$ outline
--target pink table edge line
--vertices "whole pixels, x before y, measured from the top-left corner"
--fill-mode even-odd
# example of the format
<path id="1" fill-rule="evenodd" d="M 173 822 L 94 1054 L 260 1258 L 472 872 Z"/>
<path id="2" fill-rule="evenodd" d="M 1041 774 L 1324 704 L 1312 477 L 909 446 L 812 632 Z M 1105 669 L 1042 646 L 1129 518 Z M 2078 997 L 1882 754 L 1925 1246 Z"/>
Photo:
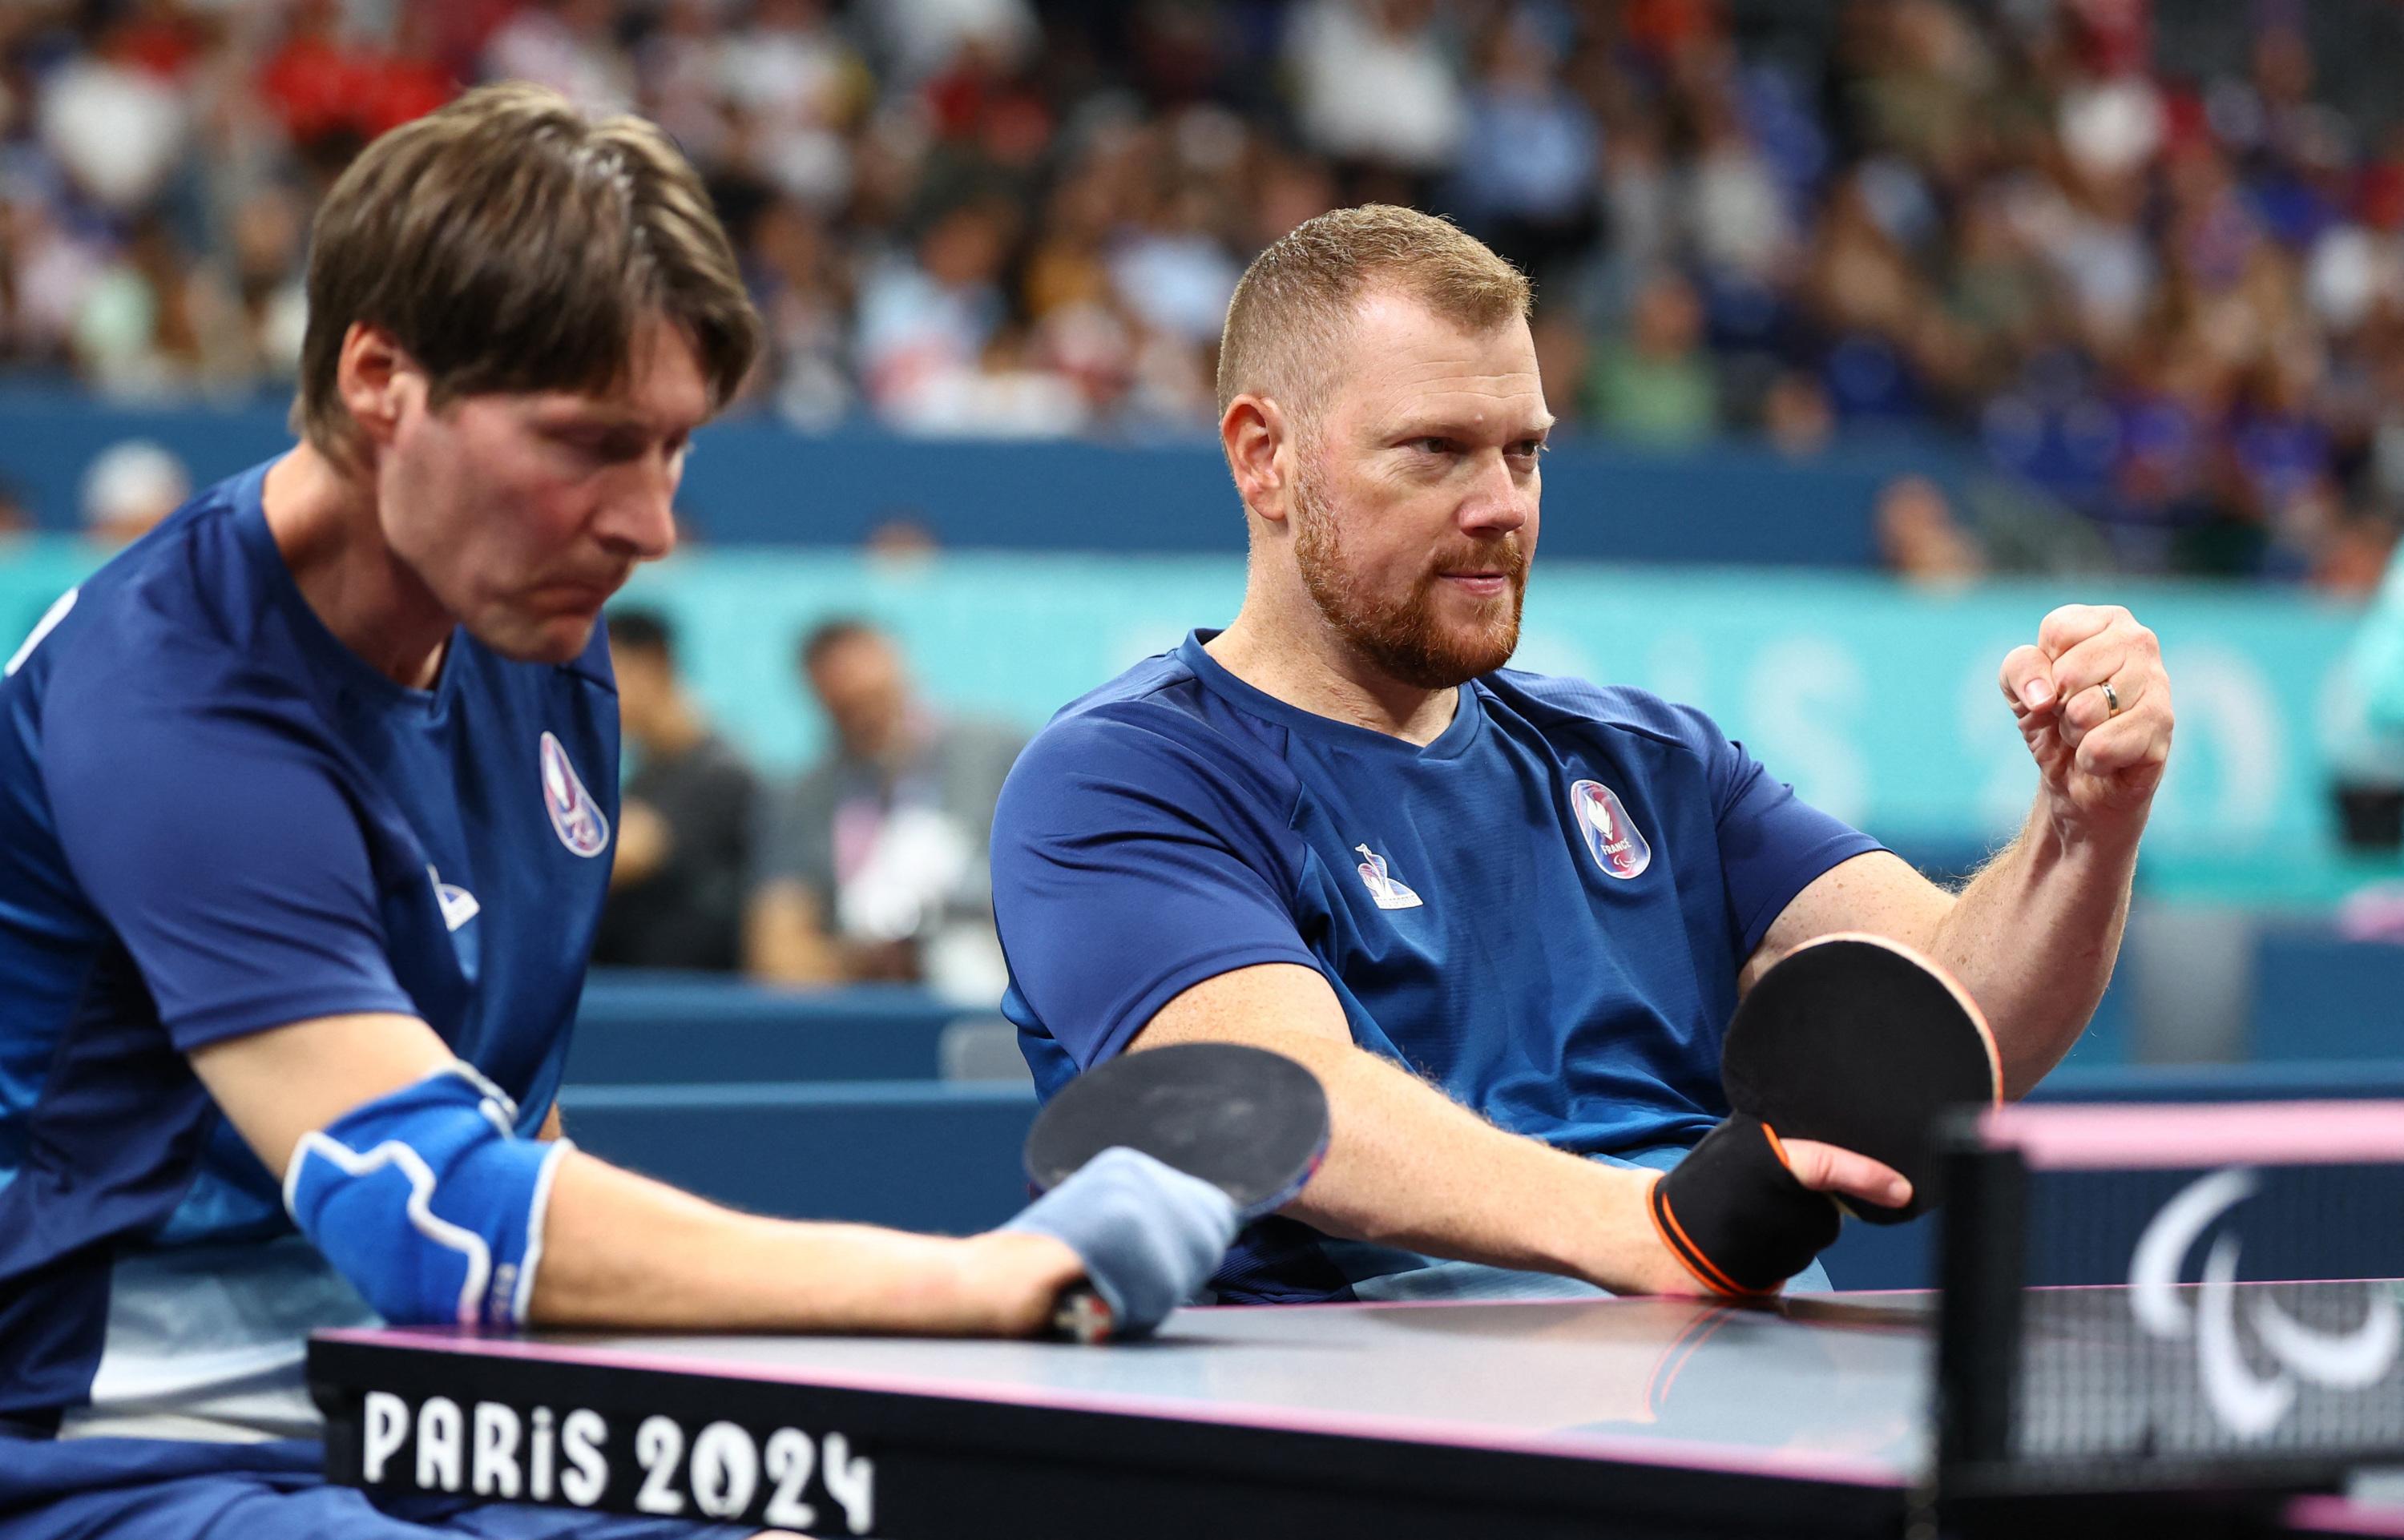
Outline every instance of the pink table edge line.
<path id="1" fill-rule="evenodd" d="M 1245 1304 L 1193 1304 L 1180 1307 L 1180 1311 L 1240 1312 L 1271 1309 L 1280 1316 L 1303 1312 L 1526 1309 L 1544 1309 L 1628 1305 L 1654 1305 L 1668 1308 L 1690 1307 L 1696 1309 L 1745 1309 L 1767 1315 L 1775 1314 L 1775 1302 L 1786 1299 L 1828 1299 L 1843 1296 L 1904 1294 L 1934 1294 L 1933 1286 L 1919 1289 L 1810 1291 L 1771 1296 L 1768 1302 L 1718 1300 L 1692 1295 L 1634 1294 L 1530 1298 L 1456 1298 L 1337 1301 L 1330 1300 L 1264 1306 Z"/>
<path id="2" fill-rule="evenodd" d="M 1133 1393 L 1036 1391 L 1013 1385 L 928 1376 L 886 1376 L 818 1369 L 797 1372 L 723 1360 L 709 1360 L 704 1376 L 1013 1405 L 1047 1409 L 1143 1416 L 1302 1434 L 1342 1435 L 1633 1464 L 1904 1490 L 1915 1484 L 1912 1472 L 1858 1457 L 1769 1449 L 1742 1450 L 1686 1440 L 1586 1434 L 1503 1433 L 1475 1423 L 1362 1412 L 1299 1413 L 1254 1404 L 1214 1404 Z M 314 1340 L 693 1375 L 698 1361 L 618 1350 L 576 1348 L 509 1338 L 482 1337 L 436 1327 L 324 1330 L 313 1334 Z"/>
<path id="3" fill-rule="evenodd" d="M 2404 1283 L 2404 1278 L 2371 1277 L 2368 1278 L 2250 1279 L 2232 1280 L 2229 1286 L 2236 1289 L 2261 1288 L 2313 1288 Z M 2025 1285 L 2022 1294 L 2045 1294 L 2108 1292 L 2126 1295 L 2131 1291 L 2129 1285 L 2122 1283 L 2102 1284 L 2049 1284 Z M 2178 1292 L 2200 1292 L 2205 1286 L 2201 1281 L 2183 1281 L 2172 1286 Z"/>
<path id="4" fill-rule="evenodd" d="M 1773 1315 L 1780 1301 L 1820 1301 L 1918 1295 L 1933 1296 L 1938 1292 L 1934 1284 L 1905 1288 L 1807 1290 L 1784 1292 L 1765 1302 L 1735 1302 L 1688 1295 L 1656 1294 L 1599 1294 L 1587 1296 L 1365 1300 L 1322 1300 L 1265 1306 L 1243 1304 L 1195 1304 L 1180 1307 L 1181 1310 L 1237 1312 L 1270 1309 L 1281 1316 L 1300 1312 L 1419 1310 L 1456 1309 L 1558 1309 L 1635 1304 L 1751 1310 Z"/>
<path id="5" fill-rule="evenodd" d="M 2318 1495 L 2295 1499 L 2288 1504 L 2282 1518 L 2286 1527 L 2307 1527 L 2325 1533 L 2378 1536 L 2404 1536 L 2404 1508 L 2379 1505 L 2368 1505 L 2340 1496 Z"/>
<path id="6" fill-rule="evenodd" d="M 1989 1143 L 2016 1150 L 2033 1169 L 2186 1169 L 2250 1164 L 2331 1164 L 2404 1161 L 2404 1100 L 2165 1104 L 2009 1105 L 1981 1113 L 1980 1131 Z"/>

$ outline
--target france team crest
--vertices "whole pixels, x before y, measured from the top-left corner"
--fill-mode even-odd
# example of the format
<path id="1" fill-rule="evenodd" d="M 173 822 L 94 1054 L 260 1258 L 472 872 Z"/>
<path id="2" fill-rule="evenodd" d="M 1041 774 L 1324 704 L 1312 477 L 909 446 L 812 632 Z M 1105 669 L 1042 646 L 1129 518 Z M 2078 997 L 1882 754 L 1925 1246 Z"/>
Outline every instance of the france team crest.
<path id="1" fill-rule="evenodd" d="M 1623 804 L 1614 792 L 1598 781 L 1582 778 L 1572 787 L 1572 804 L 1589 851 L 1605 875 L 1621 880 L 1632 880 L 1648 868 L 1652 853 L 1648 842 L 1629 819 Z"/>
<path id="2" fill-rule="evenodd" d="M 546 807 L 554 832 L 569 850 L 581 858 L 598 857 L 608 844 L 609 831 L 608 820 L 578 776 L 564 749 L 554 735 L 545 730 L 539 740 L 540 777 Z"/>
<path id="3" fill-rule="evenodd" d="M 1420 907 L 1424 901 L 1414 889 L 1393 877 L 1386 859 L 1373 851 L 1366 844 L 1361 844 L 1353 847 L 1364 859 L 1355 867 L 1377 908 L 1389 910 Z"/>

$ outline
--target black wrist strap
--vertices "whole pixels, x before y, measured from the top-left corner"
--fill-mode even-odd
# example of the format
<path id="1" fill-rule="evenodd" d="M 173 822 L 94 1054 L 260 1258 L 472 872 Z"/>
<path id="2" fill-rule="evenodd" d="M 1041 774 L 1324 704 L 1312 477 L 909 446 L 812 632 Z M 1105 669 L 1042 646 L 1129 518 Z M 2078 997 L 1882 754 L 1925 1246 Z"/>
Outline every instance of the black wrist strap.
<path id="1" fill-rule="evenodd" d="M 1833 1199 L 1801 1185 L 1788 1168 L 1772 1129 L 1759 1120 L 1737 1113 L 1714 1128 L 1680 1164 L 1656 1183 L 1650 1193 L 1651 1212 L 1663 1240 L 1708 1292 L 1723 1296 L 1746 1297 L 1771 1294 L 1787 1279 L 1803 1270 L 1840 1233 L 1841 1214 Z"/>

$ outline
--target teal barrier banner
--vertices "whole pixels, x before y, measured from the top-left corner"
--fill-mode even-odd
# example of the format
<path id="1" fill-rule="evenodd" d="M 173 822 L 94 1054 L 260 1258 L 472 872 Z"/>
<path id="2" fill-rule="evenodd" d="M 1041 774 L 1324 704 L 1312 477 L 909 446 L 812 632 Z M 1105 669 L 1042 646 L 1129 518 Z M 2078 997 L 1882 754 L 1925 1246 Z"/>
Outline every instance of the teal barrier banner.
<path id="1" fill-rule="evenodd" d="M 1994 584 L 1934 597 L 1871 577 L 1620 568 L 1539 563 L 1530 592 L 1518 665 L 1641 686 L 1704 707 L 1811 801 L 1891 838 L 1999 838 L 2017 829 L 2030 804 L 2034 774 L 1995 679 L 2003 656 L 2061 602 L 2122 602 L 2161 636 L 2180 714 L 2176 750 L 2150 827 L 2155 847 L 2234 862 L 2287 860 L 2325 846 L 2327 767 L 2357 717 L 2341 665 L 2359 611 L 2291 595 L 2105 582 L 2078 586 Z M 1223 625 L 1241 602 L 1241 567 L 1214 559 L 948 558 L 901 567 L 862 560 L 699 553 L 639 577 L 629 594 L 669 612 L 689 637 L 692 667 L 719 716 L 770 763 L 791 765 L 815 748 L 817 729 L 799 690 L 792 648 L 805 627 L 831 613 L 863 613 L 898 632 L 936 700 L 1032 723 L 1195 625 Z"/>
<path id="2" fill-rule="evenodd" d="M 2355 738 L 2359 711 L 2342 662 L 2362 612 L 2292 593 L 2090 581 L 2077 586 L 1997 582 L 1936 596 L 1867 576 L 1618 567 L 1540 561 L 1530 592 L 1519 665 L 1642 686 L 1703 707 L 1809 799 L 1891 841 L 1998 841 L 2020 826 L 2034 788 L 2033 773 L 1995 680 L 1999 663 L 2056 603 L 2123 602 L 2161 636 L 2180 712 L 2176 750 L 2148 833 L 2148 854 L 2236 895 L 2278 891 L 2332 861 L 2327 768 Z M 820 728 L 800 685 L 793 651 L 807 628 L 834 614 L 861 614 L 899 634 L 929 696 L 945 707 L 1012 720 L 1031 730 L 1059 706 L 1198 625 L 1224 625 L 1242 598 L 1242 566 L 1232 559 L 957 554 L 902 563 L 812 552 L 696 550 L 638 575 L 623 601 L 656 606 L 678 626 L 686 666 L 720 723 L 773 770 L 794 768 L 818 749 Z M 36 541 L 0 562 L 0 623 L 13 642 L 92 559 L 78 547 Z"/>

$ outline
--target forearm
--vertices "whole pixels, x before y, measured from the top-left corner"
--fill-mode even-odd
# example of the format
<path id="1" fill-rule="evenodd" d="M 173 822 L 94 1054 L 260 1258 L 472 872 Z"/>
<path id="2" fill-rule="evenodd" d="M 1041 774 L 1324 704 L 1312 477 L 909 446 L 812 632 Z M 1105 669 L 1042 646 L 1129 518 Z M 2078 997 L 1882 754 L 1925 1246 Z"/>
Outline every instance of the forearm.
<path id="1" fill-rule="evenodd" d="M 1302 1061 L 1316 1073 L 1329 1097 L 1333 1132 L 1327 1155 L 1300 1198 L 1282 1211 L 1327 1233 L 1458 1259 L 1583 1278 L 1616 1292 L 1686 1291 L 1693 1286 L 1655 1236 L 1644 1200 L 1651 1175 L 1600 1164 L 1500 1129 L 1385 1059 L 1335 1038 L 1272 1031 L 1256 1035 L 1223 1029 L 1209 1034 L 1221 1040 L 1251 1041 Z M 1174 1041 L 1182 1034 L 1154 1029 L 1143 1046 Z"/>
<path id="2" fill-rule="evenodd" d="M 1040 1328 L 1060 1290 L 1083 1275 L 1083 1266 L 1068 1244 L 1042 1235 L 1011 1232 L 959 1239 L 916 1236 L 855 1225 L 790 1223 L 739 1214 L 570 1149 L 557 1155 L 542 1220 L 529 1316 L 539 1323 L 664 1329 L 865 1331 L 935 1334 L 1027 1334 Z M 320 1018 L 212 1044 L 191 1056 L 193 1069 L 267 1169 L 285 1177 L 301 1140 L 355 1112 L 427 1081 L 454 1062 L 450 1048 L 423 1022 L 409 1016 L 369 1014 Z M 540 1127 L 541 1139 L 557 1138 L 560 1117 L 555 1104 Z M 453 1300 L 435 1317 L 448 1319 L 457 1307 Z"/>
<path id="3" fill-rule="evenodd" d="M 2064 605 L 2046 615 L 2034 643 L 2012 649 L 1998 670 L 1998 683 L 2038 772 L 2040 791 L 2022 837 L 1968 887 L 1938 924 L 1930 951 L 1956 971 L 1985 1008 L 1998 1041 L 2007 1095 L 2024 1094 L 2076 1042 L 2107 984 L 2126 921 L 2138 843 L 2170 752 L 2175 719 L 2158 637 L 2119 606 Z"/>
<path id="4" fill-rule="evenodd" d="M 1939 921 L 1927 945 L 1931 955 L 1955 973 L 1980 1004 L 1996 1036 L 2007 1096 L 2022 1096 L 2070 1049 L 2096 1008 L 2117 959 L 2128 913 L 2140 827 L 2104 837 L 2055 818 L 2041 796 L 2020 837 L 1975 877 Z"/>
<path id="5" fill-rule="evenodd" d="M 575 1152 L 557 1169 L 547 1210 L 531 1313 L 536 1323 L 675 1330 L 870 1332 L 934 1335 L 1027 1335 L 1041 1327 L 1057 1293 L 1082 1274 L 1075 1253 L 1048 1237 L 1013 1233 L 960 1238 L 914 1235 L 855 1225 L 795 1223 L 741 1214 Z"/>

